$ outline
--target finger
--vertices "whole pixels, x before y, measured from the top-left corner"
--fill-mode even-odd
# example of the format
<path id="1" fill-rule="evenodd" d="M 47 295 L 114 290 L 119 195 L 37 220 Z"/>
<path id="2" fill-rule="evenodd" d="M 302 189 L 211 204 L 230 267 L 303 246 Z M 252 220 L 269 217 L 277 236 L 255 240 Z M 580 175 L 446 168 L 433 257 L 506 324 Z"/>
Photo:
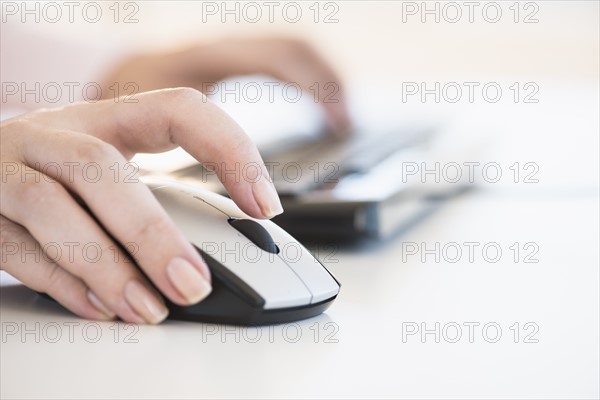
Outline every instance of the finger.
<path id="1" fill-rule="evenodd" d="M 20 134 L 17 143 L 23 162 L 41 169 L 80 197 L 105 229 L 121 244 L 134 243 L 136 251 L 134 257 L 139 266 L 160 291 L 172 301 L 180 305 L 194 304 L 206 297 L 211 291 L 209 270 L 197 251 L 179 231 L 147 187 L 140 181 L 127 175 L 115 175 L 113 171 L 120 171 L 128 163 L 114 147 L 92 136 L 72 132 L 55 130 L 49 133 L 46 128 L 34 124 Z M 71 169 L 51 167 L 56 165 L 60 166 L 69 165 Z M 149 311 L 165 309 L 150 306 Z M 77 226 L 76 219 L 70 222 Z M 87 240 L 96 240 L 93 236 Z"/>
<path id="2" fill-rule="evenodd" d="M 87 286 L 83 281 L 60 267 L 43 249 L 37 241 L 21 226 L 0 215 L 0 231 L 2 255 L 1 268 L 30 288 L 38 292 L 46 293 L 72 312 L 86 319 L 103 320 L 113 319 L 116 315 L 107 308 Z"/>
<path id="3" fill-rule="evenodd" d="M 330 133 L 339 136 L 344 136 L 349 134 L 351 130 L 352 124 L 344 96 L 343 95 L 338 98 L 326 97 L 320 101 L 325 112 L 326 122 Z M 326 83 L 324 87 L 328 87 Z M 336 86 L 328 86 L 332 88 Z"/>
<path id="4" fill-rule="evenodd" d="M 269 64 L 268 68 L 276 78 L 286 82 L 295 82 L 305 91 L 314 95 L 319 101 L 325 112 L 328 124 L 334 134 L 342 134 L 348 131 L 351 125 L 345 93 L 341 80 L 335 71 L 314 48 L 303 41 L 289 39 L 274 47 L 273 52 L 280 52 L 272 56 L 277 61 Z"/>
<path id="5" fill-rule="evenodd" d="M 103 101 L 92 104 L 80 104 L 64 108 L 60 113 L 47 113 L 35 119 L 55 127 L 63 124 L 63 128 L 88 133 L 114 145 L 127 158 L 138 152 L 161 152 L 180 146 L 210 169 L 214 170 L 232 198 L 245 213 L 258 218 L 271 218 L 283 211 L 281 204 L 263 161 L 255 145 L 238 124 L 197 90 L 188 88 L 179 88 L 143 93 L 132 98 L 138 103 Z M 141 188 L 134 189 L 139 195 Z"/>
<path id="6" fill-rule="evenodd" d="M 0 191 L 0 213 L 11 220 L 27 229 L 31 235 L 44 248 L 49 245 L 60 254 L 60 258 L 55 260 L 60 266 L 83 281 L 100 300 L 107 307 L 127 322 L 142 323 L 158 323 L 166 317 L 167 310 L 160 298 L 149 286 L 146 280 L 130 259 L 59 183 L 24 165 L 24 172 L 19 176 L 15 175 L 3 176 L 4 182 Z"/>

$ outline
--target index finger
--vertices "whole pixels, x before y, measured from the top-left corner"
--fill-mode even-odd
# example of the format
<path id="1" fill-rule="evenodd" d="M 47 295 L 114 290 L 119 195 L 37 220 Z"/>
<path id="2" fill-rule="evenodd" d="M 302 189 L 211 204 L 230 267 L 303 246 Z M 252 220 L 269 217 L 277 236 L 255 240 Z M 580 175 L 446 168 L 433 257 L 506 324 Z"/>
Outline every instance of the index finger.
<path id="1" fill-rule="evenodd" d="M 271 218 L 284 211 L 263 161 L 255 145 L 235 121 L 199 91 L 189 88 L 177 88 L 146 92 L 129 99 L 135 103 L 116 102 L 107 100 L 92 104 L 80 104 L 64 108 L 63 114 L 49 113 L 42 116 L 55 127 L 89 133 L 115 146 L 127 158 L 131 158 L 136 152 L 153 153 L 166 151 L 180 146 L 208 168 L 214 170 L 231 197 L 244 212 L 256 218 Z M 64 113 L 72 114 L 73 118 L 65 118 Z"/>

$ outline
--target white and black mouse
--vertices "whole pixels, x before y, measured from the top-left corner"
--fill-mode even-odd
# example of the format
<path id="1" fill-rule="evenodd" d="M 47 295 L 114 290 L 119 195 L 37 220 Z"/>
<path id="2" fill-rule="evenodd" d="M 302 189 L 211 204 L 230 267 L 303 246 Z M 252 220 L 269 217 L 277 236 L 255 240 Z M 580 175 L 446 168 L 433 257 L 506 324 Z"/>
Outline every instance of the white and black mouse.
<path id="1" fill-rule="evenodd" d="M 167 302 L 170 311 L 169 318 L 174 319 L 247 325 L 282 323 L 308 318 L 320 314 L 330 306 L 340 291 L 340 284 L 318 260 L 302 245 L 290 235 L 271 221 L 251 218 L 240 210 L 232 200 L 218 194 L 192 186 L 167 180 L 145 177 L 144 181 L 183 234 L 196 247 L 211 271 L 213 290 L 208 297 L 196 305 L 182 306 Z"/>

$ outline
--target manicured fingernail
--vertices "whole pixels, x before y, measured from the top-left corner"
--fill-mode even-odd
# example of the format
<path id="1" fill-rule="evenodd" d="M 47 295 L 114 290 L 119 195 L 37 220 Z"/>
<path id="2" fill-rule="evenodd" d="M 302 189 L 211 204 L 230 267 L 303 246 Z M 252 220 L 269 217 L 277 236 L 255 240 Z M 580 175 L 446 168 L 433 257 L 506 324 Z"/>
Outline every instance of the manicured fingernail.
<path id="1" fill-rule="evenodd" d="M 115 318 L 116 314 L 109 310 L 92 291 L 88 290 L 86 294 L 88 299 L 96 309 L 110 318 Z"/>
<path id="2" fill-rule="evenodd" d="M 124 291 L 125 298 L 128 303 L 147 323 L 156 324 L 165 319 L 168 314 L 168 310 L 164 304 L 141 283 L 135 280 L 130 280 L 126 285 Z"/>
<path id="3" fill-rule="evenodd" d="M 270 181 L 263 176 L 258 181 L 253 183 L 253 192 L 255 199 L 261 210 L 261 211 L 266 218 L 271 218 L 283 212 L 283 208 L 278 195 L 274 186 Z"/>
<path id="4" fill-rule="evenodd" d="M 197 303 L 209 295 L 212 290 L 212 286 L 194 266 L 184 259 L 178 257 L 173 259 L 167 267 L 167 274 L 172 283 L 189 304 L 193 304 Z"/>

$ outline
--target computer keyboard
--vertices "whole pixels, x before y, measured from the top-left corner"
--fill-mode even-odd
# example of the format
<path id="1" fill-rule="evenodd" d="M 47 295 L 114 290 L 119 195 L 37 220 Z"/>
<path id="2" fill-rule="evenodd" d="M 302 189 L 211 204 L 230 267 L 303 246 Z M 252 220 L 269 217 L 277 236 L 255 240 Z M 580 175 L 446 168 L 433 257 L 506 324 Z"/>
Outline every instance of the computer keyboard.
<path id="1" fill-rule="evenodd" d="M 314 190 L 333 187 L 346 175 L 367 173 L 374 167 L 400 151 L 426 143 L 433 136 L 434 130 L 430 127 L 421 126 L 385 131 L 380 130 L 371 132 L 364 130 L 353 133 L 345 137 L 321 136 L 298 140 L 278 151 L 270 151 L 262 156 L 280 196 L 299 196 Z M 206 179 L 218 190 L 222 188 L 214 175 L 205 171 L 201 165 L 197 164 L 174 172 L 170 175 L 177 179 L 198 180 L 200 176 L 204 184 Z"/>
<path id="2" fill-rule="evenodd" d="M 319 138 L 279 153 L 265 156 L 265 161 L 268 166 L 275 185 L 280 195 L 299 195 L 315 189 L 335 185 L 341 177 L 351 174 L 366 173 L 374 166 L 380 163 L 400 150 L 423 143 L 431 137 L 433 130 L 421 128 L 422 129 L 409 129 L 401 131 L 358 132 L 348 137 L 335 137 Z"/>
<path id="3" fill-rule="evenodd" d="M 460 194 L 468 187 L 462 184 L 448 185 L 420 181 L 417 175 L 403 176 L 404 163 L 426 162 L 431 164 L 449 151 L 445 145 L 440 149 L 444 132 L 435 124 L 412 124 L 391 130 L 375 129 L 371 131 L 363 129 L 346 137 L 335 137 L 319 136 L 303 137 L 297 136 L 261 152 L 286 211 L 273 220 L 297 237 L 307 240 L 335 240 L 344 238 L 385 237 L 408 226 L 437 208 L 446 199 Z M 207 173 L 200 164 L 169 173 L 171 178 L 183 181 L 226 194 L 223 186 L 213 173 Z"/>

